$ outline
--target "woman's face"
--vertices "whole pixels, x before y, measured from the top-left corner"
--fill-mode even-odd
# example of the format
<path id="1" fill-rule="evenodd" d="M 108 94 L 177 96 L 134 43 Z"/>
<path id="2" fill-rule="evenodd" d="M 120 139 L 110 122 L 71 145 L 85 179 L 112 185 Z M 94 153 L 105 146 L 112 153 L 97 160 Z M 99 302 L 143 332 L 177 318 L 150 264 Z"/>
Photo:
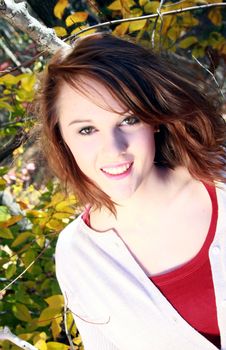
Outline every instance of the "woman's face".
<path id="1" fill-rule="evenodd" d="M 87 176 L 113 200 L 119 203 L 131 197 L 137 190 L 148 178 L 152 171 L 155 152 L 154 133 L 153 128 L 141 121 L 138 116 L 126 111 L 122 115 L 118 114 L 125 110 L 122 104 L 114 98 L 104 85 L 92 79 L 84 78 L 83 82 L 86 95 L 82 94 L 65 83 L 62 87 L 58 102 L 59 118 L 59 123 L 62 135 L 65 141 L 72 153 L 79 168 Z M 106 105 L 111 108 L 106 110 Z"/>

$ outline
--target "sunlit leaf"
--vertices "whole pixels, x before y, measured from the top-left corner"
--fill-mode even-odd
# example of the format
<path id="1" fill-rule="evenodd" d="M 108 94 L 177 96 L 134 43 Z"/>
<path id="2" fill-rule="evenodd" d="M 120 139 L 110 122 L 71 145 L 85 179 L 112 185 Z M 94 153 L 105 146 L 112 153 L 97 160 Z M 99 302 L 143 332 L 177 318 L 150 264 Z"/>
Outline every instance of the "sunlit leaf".
<path id="1" fill-rule="evenodd" d="M 157 13 L 157 9 L 159 8 L 160 4 L 158 1 L 149 1 L 149 2 L 145 4 L 144 8 L 144 12 L 147 13 Z"/>
<path id="2" fill-rule="evenodd" d="M 53 319 L 51 324 L 51 328 L 54 340 L 55 339 L 57 339 L 62 330 L 61 325 L 62 319 L 64 318 L 60 317 L 59 318 Z"/>
<path id="3" fill-rule="evenodd" d="M 4 227 L 0 227 L 0 237 L 3 238 L 8 239 L 12 239 L 14 238 L 12 233 L 11 233 L 10 229 Z"/>
<path id="4" fill-rule="evenodd" d="M 14 264 L 10 264 L 5 271 L 5 277 L 8 279 L 10 279 L 15 273 L 17 269 L 16 265 Z"/>
<path id="5" fill-rule="evenodd" d="M 35 81 L 36 83 L 36 76 L 33 74 L 27 74 L 27 76 L 24 76 L 21 80 L 21 88 L 28 92 L 33 92 Z"/>
<path id="6" fill-rule="evenodd" d="M 222 14 L 219 8 L 214 8 L 210 10 L 208 14 L 208 17 L 213 24 L 217 26 L 220 25 L 221 25 L 222 21 Z"/>
<path id="7" fill-rule="evenodd" d="M 47 345 L 47 350 L 69 350 L 69 346 L 62 343 L 56 342 L 48 342 Z"/>
<path id="8" fill-rule="evenodd" d="M 45 299 L 45 300 L 48 304 L 49 306 L 53 308 L 62 307 L 64 306 L 64 300 L 63 296 L 59 294 L 60 295 L 54 295 Z"/>
<path id="9" fill-rule="evenodd" d="M 51 229 L 59 231 L 59 230 L 63 229 L 63 225 L 62 222 L 56 219 L 51 219 L 46 223 L 46 227 L 50 228 Z"/>
<path id="10" fill-rule="evenodd" d="M 107 7 L 108 9 L 113 11 L 117 11 L 122 9 L 122 5 L 120 0 L 116 0 L 108 6 Z"/>
<path id="11" fill-rule="evenodd" d="M 11 218 L 11 214 L 10 216 L 9 211 L 7 207 L 5 206 L 0 206 L 0 222 L 6 221 Z"/>
<path id="12" fill-rule="evenodd" d="M 9 219 L 5 221 L 3 225 L 5 226 L 3 227 L 7 227 L 11 226 L 20 221 L 24 218 L 23 217 L 22 215 L 15 215 L 17 216 L 13 216 Z"/>
<path id="13" fill-rule="evenodd" d="M 30 322 L 32 319 L 30 313 L 28 309 L 25 305 L 17 303 L 16 303 L 12 306 L 12 310 L 16 318 L 22 321 Z"/>
<path id="14" fill-rule="evenodd" d="M 137 20 L 139 21 L 134 21 L 129 24 L 129 32 L 132 32 L 143 29 L 147 22 L 147 20 Z"/>
<path id="15" fill-rule="evenodd" d="M 43 310 L 42 311 L 39 318 L 38 323 L 39 321 L 39 326 L 42 327 L 50 324 L 54 318 L 60 316 L 61 314 L 61 307 L 51 308 L 53 307 L 48 307 Z"/>
<path id="16" fill-rule="evenodd" d="M 67 32 L 65 28 L 64 27 L 56 26 L 52 28 L 55 30 L 55 31 L 57 35 L 57 36 L 62 37 L 66 36 L 67 34 Z"/>
<path id="17" fill-rule="evenodd" d="M 14 247 L 15 247 L 21 244 L 22 242 L 23 244 L 25 240 L 26 241 L 29 236 L 30 238 L 32 234 L 30 233 L 32 232 L 26 231 L 21 233 L 20 233 L 13 242 L 11 246 Z"/>
<path id="18" fill-rule="evenodd" d="M 87 28 L 87 29 L 90 27 L 86 26 L 80 26 L 76 28 L 72 31 L 71 30 L 71 34 L 76 34 L 80 32 L 82 30 Z M 96 32 L 98 30 L 94 28 L 95 29 L 91 29 L 84 32 L 78 35 L 80 37 L 88 35 Z"/>
<path id="19" fill-rule="evenodd" d="M 149 0 L 139 0 L 139 4 L 140 6 L 144 6 L 148 1 Z"/>
<path id="20" fill-rule="evenodd" d="M 113 33 L 119 36 L 123 36 L 128 30 L 130 24 L 129 22 L 125 22 L 120 24 L 114 29 Z"/>
<path id="21" fill-rule="evenodd" d="M 76 23 L 83 22 L 87 20 L 88 14 L 87 12 L 76 12 L 72 14 L 67 17 L 65 22 L 67 27 L 71 26 Z"/>
<path id="22" fill-rule="evenodd" d="M 46 340 L 40 339 L 38 341 L 34 342 L 34 345 L 37 349 L 42 350 L 47 350 L 47 345 L 45 341 Z"/>
<path id="23" fill-rule="evenodd" d="M 57 17 L 58 19 L 62 19 L 62 17 L 66 7 L 68 6 L 69 2 L 68 0 L 58 0 L 58 1 L 55 6 L 53 11 L 56 18 Z"/>
<path id="24" fill-rule="evenodd" d="M 180 41 L 178 45 L 181 48 L 186 49 L 195 43 L 199 41 L 198 40 L 197 37 L 193 36 L 190 36 Z"/>

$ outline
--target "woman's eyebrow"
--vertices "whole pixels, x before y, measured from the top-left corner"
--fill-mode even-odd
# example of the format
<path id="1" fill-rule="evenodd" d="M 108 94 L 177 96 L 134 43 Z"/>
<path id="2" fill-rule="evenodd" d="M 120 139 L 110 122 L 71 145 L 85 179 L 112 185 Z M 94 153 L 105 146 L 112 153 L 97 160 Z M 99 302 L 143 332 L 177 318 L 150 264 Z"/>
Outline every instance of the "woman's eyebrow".
<path id="1" fill-rule="evenodd" d="M 88 123 L 94 122 L 92 120 L 84 119 L 77 119 L 72 121 L 67 125 L 69 126 L 73 124 L 80 123 L 85 123 L 83 122 Z"/>

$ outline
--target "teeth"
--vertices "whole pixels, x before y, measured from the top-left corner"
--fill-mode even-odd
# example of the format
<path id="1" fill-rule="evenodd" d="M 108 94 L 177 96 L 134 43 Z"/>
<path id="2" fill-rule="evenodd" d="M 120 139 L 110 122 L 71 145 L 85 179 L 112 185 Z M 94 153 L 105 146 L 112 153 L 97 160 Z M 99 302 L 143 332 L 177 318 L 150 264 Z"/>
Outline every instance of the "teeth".
<path id="1" fill-rule="evenodd" d="M 118 175 L 123 173 L 128 170 L 128 169 L 130 166 L 130 164 L 128 164 L 126 165 L 120 166 L 116 168 L 102 168 L 103 171 L 109 174 L 114 175 Z"/>

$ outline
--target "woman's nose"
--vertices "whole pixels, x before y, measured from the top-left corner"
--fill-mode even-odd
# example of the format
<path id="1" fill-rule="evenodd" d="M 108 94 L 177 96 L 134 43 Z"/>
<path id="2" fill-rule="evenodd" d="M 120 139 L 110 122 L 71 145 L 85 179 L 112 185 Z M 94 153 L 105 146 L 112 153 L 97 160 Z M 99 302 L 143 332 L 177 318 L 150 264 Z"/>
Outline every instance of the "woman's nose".
<path id="1" fill-rule="evenodd" d="M 107 134 L 104 139 L 103 144 L 103 152 L 108 156 L 115 157 L 122 153 L 126 151 L 128 147 L 128 141 L 125 135 L 119 130 L 115 130 L 112 132 Z"/>

